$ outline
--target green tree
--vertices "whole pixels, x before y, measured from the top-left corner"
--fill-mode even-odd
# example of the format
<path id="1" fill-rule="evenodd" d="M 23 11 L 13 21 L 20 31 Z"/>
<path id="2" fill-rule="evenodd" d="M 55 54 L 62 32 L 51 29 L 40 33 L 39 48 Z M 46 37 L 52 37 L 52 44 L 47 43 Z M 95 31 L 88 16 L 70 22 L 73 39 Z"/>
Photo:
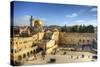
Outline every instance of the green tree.
<path id="1" fill-rule="evenodd" d="M 87 32 L 90 33 L 94 33 L 94 26 L 92 25 L 88 25 L 87 28 Z"/>
<path id="2" fill-rule="evenodd" d="M 79 28 L 79 33 L 81 33 L 83 29 L 82 25 L 80 25 Z"/>
<path id="3" fill-rule="evenodd" d="M 67 28 L 65 23 L 65 27 L 64 25 L 61 29 L 62 32 L 67 32 Z"/>

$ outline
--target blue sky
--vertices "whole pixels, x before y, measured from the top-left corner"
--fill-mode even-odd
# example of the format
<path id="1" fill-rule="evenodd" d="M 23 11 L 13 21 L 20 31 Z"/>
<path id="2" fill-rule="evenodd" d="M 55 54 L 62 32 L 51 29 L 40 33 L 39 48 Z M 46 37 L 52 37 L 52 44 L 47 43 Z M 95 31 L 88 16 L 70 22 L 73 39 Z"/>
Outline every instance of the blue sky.
<path id="1" fill-rule="evenodd" d="M 82 6 L 78 5 L 64 4 L 53 4 L 45 3 L 41 3 L 25 2 L 18 1 L 14 2 L 14 25 L 17 26 L 25 26 L 30 24 L 29 20 L 29 16 L 32 15 L 33 17 L 33 18 L 37 19 L 41 19 L 43 21 L 43 25 L 48 25 L 46 26 L 53 25 L 57 25 L 64 26 L 65 24 L 69 26 L 79 24 L 77 25 L 83 24 L 87 25 L 91 24 L 95 26 L 97 25 L 97 7 L 95 6 L 88 6 L 80 5 Z"/>

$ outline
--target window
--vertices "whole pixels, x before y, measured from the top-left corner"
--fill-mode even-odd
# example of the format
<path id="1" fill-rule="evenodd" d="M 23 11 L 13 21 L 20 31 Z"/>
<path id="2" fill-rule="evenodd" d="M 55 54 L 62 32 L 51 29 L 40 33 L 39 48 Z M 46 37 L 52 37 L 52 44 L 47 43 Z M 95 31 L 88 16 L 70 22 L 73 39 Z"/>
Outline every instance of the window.
<path id="1" fill-rule="evenodd" d="M 11 53 L 13 53 L 13 49 L 11 49 Z"/>
<path id="2" fill-rule="evenodd" d="M 29 56 L 29 51 L 27 54 L 28 58 Z"/>
<path id="3" fill-rule="evenodd" d="M 18 44 L 17 41 L 16 44 Z"/>
<path id="4" fill-rule="evenodd" d="M 84 58 L 84 55 L 82 55 L 82 58 Z"/>
<path id="5" fill-rule="evenodd" d="M 71 56 L 71 60 L 73 57 L 74 56 Z"/>
<path id="6" fill-rule="evenodd" d="M 83 44 L 85 41 L 86 40 L 83 40 Z"/>
<path id="7" fill-rule="evenodd" d="M 30 51 L 30 55 L 31 54 L 34 52 Z"/>
<path id="8" fill-rule="evenodd" d="M 26 54 L 23 54 L 23 58 L 26 58 Z"/>
<path id="9" fill-rule="evenodd" d="M 89 40 L 86 41 L 89 42 Z"/>
<path id="10" fill-rule="evenodd" d="M 12 41 L 11 44 L 13 44 Z"/>
<path id="11" fill-rule="evenodd" d="M 27 41 L 24 41 L 24 43 L 27 43 Z"/>
<path id="12" fill-rule="evenodd" d="M 22 58 L 20 54 L 18 57 L 18 60 L 22 60 Z"/>
<path id="13" fill-rule="evenodd" d="M 81 42 L 81 39 L 78 41 Z"/>

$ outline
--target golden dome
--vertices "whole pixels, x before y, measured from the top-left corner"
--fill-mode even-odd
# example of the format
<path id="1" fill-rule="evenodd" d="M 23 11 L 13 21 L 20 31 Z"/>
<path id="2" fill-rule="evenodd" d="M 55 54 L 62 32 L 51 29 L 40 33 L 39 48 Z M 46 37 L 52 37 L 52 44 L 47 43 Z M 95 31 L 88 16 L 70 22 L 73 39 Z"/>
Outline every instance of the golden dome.
<path id="1" fill-rule="evenodd" d="M 42 25 L 42 21 L 40 20 L 36 20 L 34 24 L 36 23 L 36 26 L 37 24 L 40 28 Z"/>
<path id="2" fill-rule="evenodd" d="M 42 21 L 40 20 L 38 20 L 38 26 L 42 26 Z"/>

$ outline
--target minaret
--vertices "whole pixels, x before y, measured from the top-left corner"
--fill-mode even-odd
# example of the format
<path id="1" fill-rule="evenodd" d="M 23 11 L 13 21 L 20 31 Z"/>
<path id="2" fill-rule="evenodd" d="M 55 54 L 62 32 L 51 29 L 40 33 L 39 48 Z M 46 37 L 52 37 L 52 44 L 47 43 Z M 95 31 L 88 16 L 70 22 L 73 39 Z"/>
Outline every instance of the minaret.
<path id="1" fill-rule="evenodd" d="M 32 16 L 30 16 L 30 27 L 32 27 Z"/>

